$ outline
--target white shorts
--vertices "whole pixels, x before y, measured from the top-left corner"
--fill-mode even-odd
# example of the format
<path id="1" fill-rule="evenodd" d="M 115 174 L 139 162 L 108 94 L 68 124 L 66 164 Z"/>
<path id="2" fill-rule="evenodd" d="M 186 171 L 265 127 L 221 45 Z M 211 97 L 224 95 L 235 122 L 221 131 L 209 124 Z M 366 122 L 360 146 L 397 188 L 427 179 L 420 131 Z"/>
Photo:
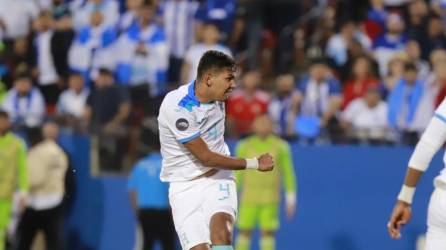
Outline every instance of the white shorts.
<path id="1" fill-rule="evenodd" d="M 428 229 L 426 239 L 426 243 L 425 250 L 446 250 L 446 190 L 442 188 L 436 188 L 431 197 L 428 210 Z"/>
<path id="2" fill-rule="evenodd" d="M 209 226 L 211 218 L 215 213 L 222 212 L 227 213 L 233 216 L 235 221 L 237 210 L 237 200 L 236 185 L 232 171 L 221 170 L 217 173 L 209 178 L 204 177 L 192 181 L 178 182 L 174 182 L 170 183 L 169 192 L 169 199 L 172 211 L 175 228 L 177 232 L 183 249 L 188 250 L 197 245 L 205 243 L 211 244 L 210 237 L 210 231 Z"/>

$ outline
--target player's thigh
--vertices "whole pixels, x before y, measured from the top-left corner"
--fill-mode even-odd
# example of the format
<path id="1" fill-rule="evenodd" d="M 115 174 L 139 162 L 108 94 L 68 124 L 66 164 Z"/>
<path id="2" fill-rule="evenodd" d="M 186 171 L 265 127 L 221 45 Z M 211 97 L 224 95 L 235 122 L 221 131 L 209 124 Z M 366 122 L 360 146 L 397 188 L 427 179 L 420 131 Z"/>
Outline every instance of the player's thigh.
<path id="1" fill-rule="evenodd" d="M 259 209 L 259 229 L 262 231 L 276 231 L 279 227 L 280 223 L 279 222 L 279 206 L 276 204 L 264 204 L 266 205 L 261 205 Z"/>
<path id="2" fill-rule="evenodd" d="M 193 181 L 192 182 L 178 183 L 171 183 L 169 191 L 169 199 L 172 210 L 172 214 L 175 227 L 183 249 L 188 250 L 201 244 L 210 244 L 210 240 L 209 227 L 202 207 L 204 200 L 204 189 L 205 187 L 201 181 Z"/>
<path id="3" fill-rule="evenodd" d="M 237 208 L 237 191 L 235 181 L 232 179 L 210 179 L 206 188 L 206 196 L 205 201 L 203 205 L 203 209 L 209 224 L 213 215 L 217 213 L 224 213 L 228 214 L 232 216 L 234 221 L 236 220 Z"/>
<path id="4" fill-rule="evenodd" d="M 428 228 L 426 240 L 426 245 L 425 250 L 444 250 L 446 245 L 446 190 L 437 188 L 432 195 L 429 205 L 428 214 Z"/>
<path id="5" fill-rule="evenodd" d="M 239 211 L 237 221 L 237 226 L 239 230 L 251 231 L 255 228 L 258 220 L 258 216 L 259 206 L 252 204 L 245 204 L 241 203 L 239 207 Z"/>

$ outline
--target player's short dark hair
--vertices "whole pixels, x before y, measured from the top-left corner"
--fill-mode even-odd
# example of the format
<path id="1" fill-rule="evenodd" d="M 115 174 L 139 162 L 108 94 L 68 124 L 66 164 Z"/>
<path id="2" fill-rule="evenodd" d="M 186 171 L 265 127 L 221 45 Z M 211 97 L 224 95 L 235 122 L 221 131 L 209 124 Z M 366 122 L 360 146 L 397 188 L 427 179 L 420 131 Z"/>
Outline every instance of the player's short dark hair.
<path id="1" fill-rule="evenodd" d="M 216 70 L 231 69 L 235 71 L 236 67 L 236 64 L 234 60 L 229 56 L 222 52 L 213 50 L 210 50 L 205 53 L 201 58 L 198 66 L 197 75 L 197 79 L 201 79 L 205 73 L 211 70 Z"/>
<path id="2" fill-rule="evenodd" d="M 9 114 L 5 111 L 4 110 L 0 110 L 0 118 L 10 119 L 9 118 Z"/>

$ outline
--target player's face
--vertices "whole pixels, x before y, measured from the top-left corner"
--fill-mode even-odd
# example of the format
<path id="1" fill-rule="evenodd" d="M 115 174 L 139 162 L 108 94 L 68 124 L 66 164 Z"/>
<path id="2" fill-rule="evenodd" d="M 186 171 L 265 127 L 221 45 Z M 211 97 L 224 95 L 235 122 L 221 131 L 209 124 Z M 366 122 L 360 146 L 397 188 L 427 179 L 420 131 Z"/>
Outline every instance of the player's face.
<path id="1" fill-rule="evenodd" d="M 211 78 L 212 84 L 213 99 L 219 101 L 223 101 L 227 100 L 231 93 L 235 88 L 236 87 L 235 78 L 235 71 L 232 69 L 227 68 L 219 72 L 214 73 L 214 76 Z"/>

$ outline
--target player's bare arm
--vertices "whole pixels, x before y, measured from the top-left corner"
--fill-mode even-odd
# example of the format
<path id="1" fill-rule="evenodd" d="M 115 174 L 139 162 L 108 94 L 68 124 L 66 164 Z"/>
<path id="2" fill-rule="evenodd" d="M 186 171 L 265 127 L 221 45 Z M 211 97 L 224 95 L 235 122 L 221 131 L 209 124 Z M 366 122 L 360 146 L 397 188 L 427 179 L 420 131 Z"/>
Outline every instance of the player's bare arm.
<path id="1" fill-rule="evenodd" d="M 248 168 L 255 168 L 261 171 L 271 171 L 274 167 L 274 162 L 273 157 L 269 154 L 264 154 L 255 159 L 242 159 L 229 157 L 218 153 L 213 152 L 209 149 L 207 145 L 203 139 L 199 137 L 199 138 L 188 142 L 183 145 L 204 165 L 208 167 L 213 168 L 231 170 L 242 170 Z M 257 160 L 257 167 L 255 162 L 251 163 L 250 161 L 254 161 Z"/>
<path id="2" fill-rule="evenodd" d="M 411 206 L 416 187 L 421 176 L 427 169 L 434 155 L 446 141 L 446 127 L 443 122 L 437 117 L 433 117 L 426 130 L 423 134 L 414 151 L 411 157 L 403 186 L 400 193 L 396 204 L 394 208 L 387 226 L 390 237 L 394 239 L 399 239 L 401 236 L 401 227 L 410 221 L 411 217 Z"/>

